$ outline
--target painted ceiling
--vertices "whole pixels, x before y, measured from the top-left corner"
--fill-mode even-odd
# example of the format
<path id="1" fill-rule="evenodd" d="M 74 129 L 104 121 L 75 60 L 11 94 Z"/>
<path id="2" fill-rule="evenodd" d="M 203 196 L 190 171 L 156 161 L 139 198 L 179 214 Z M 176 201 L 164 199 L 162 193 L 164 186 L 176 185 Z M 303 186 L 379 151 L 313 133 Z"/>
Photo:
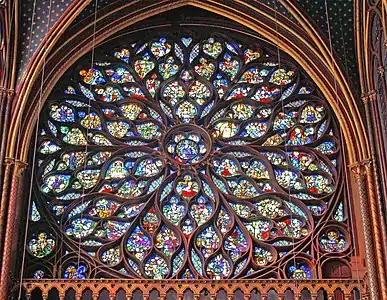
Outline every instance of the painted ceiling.
<path id="1" fill-rule="evenodd" d="M 352 80 L 355 87 L 358 88 L 359 84 L 354 38 L 354 13 L 353 0 L 303 0 L 298 3 L 310 20 L 320 31 L 329 43 L 329 34 L 331 35 L 332 45 L 333 49 L 340 59 L 342 66 Z M 66 10 L 73 0 L 22 0 L 20 27 L 21 25 L 19 56 L 19 81 L 28 63 L 44 37 L 50 29 Z M 101 0 L 95 0 L 90 3 L 74 22 L 74 26 L 78 23 L 92 17 L 95 11 L 95 5 L 97 4 L 98 10 L 107 9 L 123 1 Z M 271 7 L 276 9 L 278 12 L 295 21 L 285 8 L 279 2 L 279 0 L 263 0 L 262 2 Z M 330 26 L 328 31 L 328 22 Z"/>

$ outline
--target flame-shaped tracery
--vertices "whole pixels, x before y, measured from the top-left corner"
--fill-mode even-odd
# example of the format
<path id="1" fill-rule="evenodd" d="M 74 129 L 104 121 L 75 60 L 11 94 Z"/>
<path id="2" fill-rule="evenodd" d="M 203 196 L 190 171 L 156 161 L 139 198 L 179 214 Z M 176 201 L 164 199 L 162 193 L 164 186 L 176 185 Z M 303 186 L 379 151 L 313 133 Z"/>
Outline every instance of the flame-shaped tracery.
<path id="1" fill-rule="evenodd" d="M 55 231 L 38 225 L 43 213 L 63 234 L 62 249 L 66 248 L 59 276 L 66 278 L 105 277 L 162 278 L 285 278 L 308 279 L 316 276 L 310 243 L 328 255 L 347 251 L 350 242 L 344 226 L 338 224 L 344 220 L 343 204 L 336 201 L 340 171 L 340 156 L 337 132 L 330 108 L 306 77 L 290 62 L 278 58 L 261 45 L 241 44 L 218 33 L 200 40 L 184 34 L 178 38 L 164 36 L 118 48 L 91 68 L 82 65 L 77 71 L 74 80 L 59 97 L 51 97 L 45 106 L 40 127 L 37 180 L 41 201 L 33 203 L 31 219 L 37 223 L 28 244 L 30 257 L 50 259 L 59 243 L 54 240 Z M 46 268 L 32 269 L 34 277 L 57 276 Z M 330 213 L 337 208 L 326 230 L 321 224 L 328 222 Z"/>

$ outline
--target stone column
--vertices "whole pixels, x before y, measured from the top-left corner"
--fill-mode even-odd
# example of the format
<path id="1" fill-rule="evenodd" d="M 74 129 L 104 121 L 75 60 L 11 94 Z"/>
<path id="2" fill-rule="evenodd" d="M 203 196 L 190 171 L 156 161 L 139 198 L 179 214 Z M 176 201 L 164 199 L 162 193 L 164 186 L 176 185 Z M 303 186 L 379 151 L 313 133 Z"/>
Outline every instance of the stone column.
<path id="1" fill-rule="evenodd" d="M 382 197 L 381 188 L 379 184 L 379 171 L 381 167 L 381 162 L 378 158 L 375 142 L 378 137 L 378 131 L 377 124 L 374 124 L 379 117 L 377 110 L 375 112 L 377 96 L 375 91 L 371 91 L 369 95 L 362 98 L 365 108 L 369 140 L 371 153 L 372 163 L 371 163 L 365 165 L 368 185 L 368 195 L 370 207 L 371 221 L 373 225 L 373 233 L 375 244 L 375 256 L 378 267 L 380 293 L 383 300 L 387 300 L 387 291 L 381 287 L 387 286 L 386 279 L 385 265 L 387 257 L 387 253 L 384 253 L 385 247 L 387 247 L 387 231 L 385 219 L 383 212 Z M 372 118 L 371 115 L 371 109 L 372 111 Z"/>
<path id="2" fill-rule="evenodd" d="M 0 300 L 7 300 L 9 295 L 10 286 L 12 273 L 12 269 L 14 265 L 13 259 L 12 246 L 14 242 L 14 239 L 19 237 L 15 232 L 15 217 L 17 213 L 17 209 L 20 209 L 19 192 L 21 175 L 27 165 L 21 161 L 15 160 L 14 169 L 13 169 L 9 202 L 8 210 L 4 243 L 3 252 L 2 258 L 3 257 L 1 269 L 1 273 L 0 296 Z"/>
<path id="3" fill-rule="evenodd" d="M 6 219 L 8 205 L 9 199 L 8 195 L 9 193 L 9 187 L 11 176 L 12 167 L 14 163 L 14 159 L 6 159 L 5 162 L 5 166 L 4 179 L 3 183 L 1 196 L 0 215 L 0 262 L 1 264 L 2 256 L 3 242 L 5 237 L 5 233 Z M 1 161 L 0 164 L 2 163 Z M 1 283 L 1 278 L 0 281 Z"/>
<path id="4" fill-rule="evenodd" d="M 368 184 L 368 196 L 369 210 L 373 231 L 373 235 L 375 258 L 377 266 L 377 272 L 379 280 L 379 290 L 381 299 L 387 300 L 387 293 L 386 286 L 387 288 L 386 277 L 386 271 L 383 252 L 383 244 L 385 240 L 380 233 L 383 232 L 385 233 L 386 227 L 384 222 L 384 218 L 380 218 L 381 207 L 378 202 L 378 199 L 375 197 L 374 186 L 375 181 L 373 177 L 374 172 L 373 170 L 375 165 L 370 163 L 365 165 L 366 180 Z"/>
<path id="5" fill-rule="evenodd" d="M 367 189 L 365 169 L 364 164 L 359 164 L 351 167 L 352 171 L 353 172 L 359 197 L 363 233 L 364 237 L 365 255 L 369 285 L 369 292 L 372 299 L 380 299 L 378 283 L 377 269 L 377 265 L 375 259 L 375 251 L 373 237 L 372 227 L 372 223 L 370 217 L 370 212 L 367 194 Z"/>

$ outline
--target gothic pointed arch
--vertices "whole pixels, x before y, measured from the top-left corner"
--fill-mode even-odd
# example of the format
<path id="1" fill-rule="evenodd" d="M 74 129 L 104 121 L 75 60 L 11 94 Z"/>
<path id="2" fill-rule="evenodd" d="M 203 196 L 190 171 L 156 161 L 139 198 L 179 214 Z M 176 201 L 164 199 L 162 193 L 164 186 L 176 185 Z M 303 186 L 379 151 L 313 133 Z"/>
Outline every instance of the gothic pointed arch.
<path id="1" fill-rule="evenodd" d="M 146 2 L 126 3 L 114 8 L 115 14 L 99 14 L 96 24 L 84 22 L 81 27 L 68 28 L 66 39 L 60 35 L 77 15 L 68 14 L 59 22 L 33 58 L 17 93 L 7 149 L 8 156 L 27 161 L 36 122 L 40 114 L 34 193 L 27 248 L 29 263 L 25 270 L 28 277 L 82 279 L 90 278 L 205 279 L 321 279 L 331 266 L 349 266 L 358 237 L 352 238 L 350 218 L 354 216 L 359 226 L 359 211 L 350 216 L 348 197 L 359 200 L 354 190 L 343 185 L 349 179 L 344 168 L 369 159 L 368 141 L 355 98 L 345 77 L 328 47 L 294 4 L 286 5 L 298 24 L 276 15 L 266 6 L 254 1 L 252 5 L 240 3 L 230 6 L 210 1 L 164 1 L 156 6 Z M 194 7 L 232 20 L 186 20 L 171 24 L 156 17 L 180 7 Z M 81 12 L 81 3 L 76 0 L 71 8 L 75 12 Z M 45 73 L 42 84 L 39 71 L 44 64 Z M 25 134 L 25 141 L 17 137 L 20 132 Z M 91 63 L 90 50 L 96 54 Z"/>

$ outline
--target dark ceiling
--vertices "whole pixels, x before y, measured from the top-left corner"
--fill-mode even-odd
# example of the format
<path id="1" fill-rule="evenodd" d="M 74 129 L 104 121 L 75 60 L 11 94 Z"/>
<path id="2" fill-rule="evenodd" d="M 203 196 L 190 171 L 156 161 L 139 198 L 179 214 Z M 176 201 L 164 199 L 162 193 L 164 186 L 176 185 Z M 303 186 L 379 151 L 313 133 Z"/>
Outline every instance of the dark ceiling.
<path id="1" fill-rule="evenodd" d="M 354 21 L 353 0 L 303 0 L 297 2 L 301 7 L 309 18 L 321 32 L 329 43 L 328 21 L 330 25 L 330 31 L 332 43 L 332 47 L 340 59 L 344 69 L 348 74 L 357 90 L 359 86 L 358 80 L 358 73 L 354 40 Z M 50 10 L 50 0 L 36 0 L 35 5 L 33 0 L 23 0 L 21 8 L 21 20 L 20 47 L 19 54 L 20 58 L 19 75 L 20 80 L 27 64 L 47 32 L 51 27 L 60 17 L 69 5 L 71 4 L 72 0 L 51 0 L 51 13 Z M 83 12 L 74 22 L 74 24 L 83 22 L 93 16 L 95 11 L 95 3 L 98 3 L 98 10 L 105 8 L 109 5 L 114 5 L 113 0 L 93 0 Z M 294 20 L 288 13 L 286 9 L 279 3 L 279 0 L 263 0 L 262 2 L 271 7 L 276 8 L 278 12 Z M 325 4 L 327 5 L 328 11 L 328 19 L 327 16 Z"/>

